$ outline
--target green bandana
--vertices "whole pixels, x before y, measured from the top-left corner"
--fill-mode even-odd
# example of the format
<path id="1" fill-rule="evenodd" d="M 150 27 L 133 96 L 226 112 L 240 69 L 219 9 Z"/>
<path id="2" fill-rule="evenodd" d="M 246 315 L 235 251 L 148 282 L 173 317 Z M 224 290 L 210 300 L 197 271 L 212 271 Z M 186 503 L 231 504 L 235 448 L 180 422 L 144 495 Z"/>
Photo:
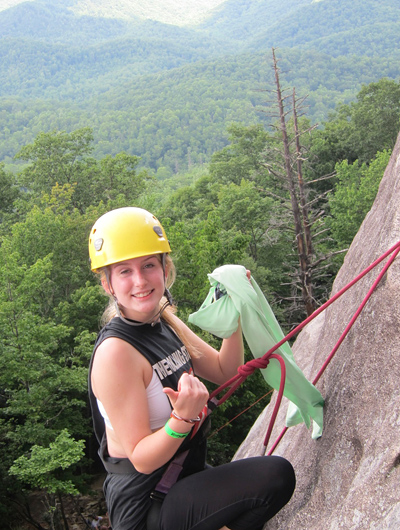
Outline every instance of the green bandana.
<path id="1" fill-rule="evenodd" d="M 226 265 L 216 269 L 208 276 L 211 286 L 209 293 L 199 310 L 189 316 L 189 321 L 203 329 L 221 338 L 228 338 L 237 329 L 239 316 L 244 337 L 255 359 L 261 357 L 285 337 L 266 299 L 254 279 L 248 280 L 245 267 L 235 265 Z M 323 423 L 323 410 L 324 400 L 321 394 L 306 378 L 295 362 L 290 345 L 286 342 L 274 352 L 284 359 L 286 367 L 286 378 L 284 395 L 292 402 L 289 406 L 286 418 L 286 427 L 292 426 L 304 422 L 308 429 L 313 419 L 313 427 L 312 438 L 316 439 L 322 435 Z M 261 370 L 264 378 L 271 387 L 278 390 L 280 382 L 280 367 L 277 360 L 272 359 L 266 368 Z"/>

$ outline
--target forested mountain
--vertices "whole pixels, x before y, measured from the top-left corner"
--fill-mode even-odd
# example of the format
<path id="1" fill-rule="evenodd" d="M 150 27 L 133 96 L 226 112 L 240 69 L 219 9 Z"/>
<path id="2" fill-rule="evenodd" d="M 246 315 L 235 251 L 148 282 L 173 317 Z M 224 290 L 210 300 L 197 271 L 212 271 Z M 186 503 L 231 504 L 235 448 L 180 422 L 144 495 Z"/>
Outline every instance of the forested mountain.
<path id="1" fill-rule="evenodd" d="M 143 164 L 155 170 L 163 166 L 173 172 L 192 163 L 200 163 L 226 144 L 226 129 L 229 124 L 237 121 L 248 124 L 265 119 L 257 110 L 270 97 L 258 91 L 271 88 L 270 47 L 279 47 L 278 54 L 282 61 L 283 83 L 290 87 L 295 86 L 299 94 L 309 94 L 308 115 L 313 122 L 321 123 L 340 101 L 349 102 L 363 85 L 384 77 L 397 79 L 400 72 L 400 53 L 397 44 L 400 27 L 400 8 L 396 0 L 353 0 L 288 0 L 283 3 L 278 0 L 231 0 L 209 3 L 209 17 L 198 26 L 182 27 L 139 18 L 136 4 L 132 1 L 129 18 L 109 18 L 112 8 L 126 3 L 109 3 L 104 17 L 77 15 L 72 8 L 82 13 L 90 13 L 84 1 L 38 0 L 19 4 L 0 12 L 0 159 L 10 164 L 14 155 L 23 144 L 31 141 L 39 131 L 58 129 L 70 131 L 88 125 L 94 129 L 95 156 L 124 151 L 142 157 Z"/>
<path id="2" fill-rule="evenodd" d="M 228 0 L 210 20 L 203 24 L 214 36 L 222 35 L 244 41 L 251 50 L 274 46 L 287 47 L 311 47 L 337 56 L 355 53 L 363 55 L 372 55 L 384 50 L 389 51 L 391 46 L 395 49 L 398 45 L 398 40 L 387 41 L 388 36 L 393 40 L 400 25 L 400 12 L 398 3 L 394 0 L 384 0 L 380 2 L 373 0 L 322 0 L 318 1 L 300 0 L 288 0 L 281 4 L 273 0 L 250 2 L 243 0 Z M 386 44 L 377 51 L 379 45 L 378 32 Z"/>
<path id="3" fill-rule="evenodd" d="M 79 90 L 73 83 L 74 77 L 63 79 L 65 72 L 60 72 L 59 76 L 64 82 L 65 97 L 60 101 L 56 100 L 57 86 L 49 87 L 47 92 L 54 97 L 47 100 L 2 97 L 0 140 L 0 158 L 9 161 L 24 143 L 31 142 L 40 131 L 55 130 L 73 130 L 87 125 L 93 128 L 95 139 L 95 155 L 115 154 L 122 150 L 142 157 L 143 163 L 154 170 L 164 166 L 173 172 L 194 163 L 205 162 L 213 152 L 226 145 L 226 129 L 231 122 L 254 123 L 265 118 L 259 111 L 271 95 L 257 90 L 271 88 L 269 53 L 260 53 L 227 58 L 223 61 L 205 61 L 159 74 L 140 76 L 131 81 L 115 81 L 111 73 L 99 74 L 100 83 L 97 88 L 105 92 L 85 101 L 83 97 L 96 89 L 89 79 L 79 87 L 82 98 L 80 102 L 68 100 Z M 286 50 L 281 68 L 286 69 L 285 82 L 310 95 L 308 114 L 313 121 L 321 122 L 340 100 L 349 102 L 362 85 L 381 77 L 396 77 L 397 65 L 388 59 L 351 57 L 347 58 L 335 58 L 312 50 L 305 52 Z M 321 87 L 320 79 L 325 79 L 325 84 Z"/>
<path id="4" fill-rule="evenodd" d="M 68 43 L 76 46 L 87 45 L 98 42 L 107 41 L 122 37 L 135 25 L 133 21 L 129 22 L 125 20 L 88 17 L 78 17 L 65 7 L 61 5 L 50 5 L 39 2 L 23 2 L 9 9 L 0 12 L 1 35 L 3 39 L 7 38 L 38 41 L 49 43 Z"/>

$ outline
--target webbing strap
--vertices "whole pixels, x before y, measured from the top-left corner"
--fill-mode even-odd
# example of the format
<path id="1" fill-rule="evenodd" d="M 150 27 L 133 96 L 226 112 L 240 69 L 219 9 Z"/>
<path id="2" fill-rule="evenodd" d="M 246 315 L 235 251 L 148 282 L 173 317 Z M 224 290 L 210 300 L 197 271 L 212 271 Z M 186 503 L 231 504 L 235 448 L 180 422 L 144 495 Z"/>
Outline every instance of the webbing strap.
<path id="1" fill-rule="evenodd" d="M 173 484 L 175 484 L 183 468 L 183 465 L 188 454 L 190 450 L 186 450 L 175 457 L 166 470 L 163 475 L 161 479 L 155 487 L 155 491 L 165 494 L 169 491 Z"/>

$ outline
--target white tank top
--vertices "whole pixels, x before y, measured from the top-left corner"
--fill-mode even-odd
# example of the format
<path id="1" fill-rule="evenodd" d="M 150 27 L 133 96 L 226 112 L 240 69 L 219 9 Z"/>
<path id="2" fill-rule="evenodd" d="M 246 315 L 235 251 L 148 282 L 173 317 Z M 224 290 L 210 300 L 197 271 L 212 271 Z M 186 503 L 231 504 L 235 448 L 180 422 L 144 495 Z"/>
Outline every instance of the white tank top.
<path id="1" fill-rule="evenodd" d="M 159 428 L 163 427 L 170 416 L 172 409 L 168 398 L 166 394 L 164 394 L 162 384 L 156 373 L 153 371 L 152 378 L 146 390 L 148 402 L 150 421 L 150 426 L 152 431 L 158 430 Z M 102 403 L 97 399 L 98 408 L 108 428 L 113 430 L 112 426 L 105 409 Z"/>

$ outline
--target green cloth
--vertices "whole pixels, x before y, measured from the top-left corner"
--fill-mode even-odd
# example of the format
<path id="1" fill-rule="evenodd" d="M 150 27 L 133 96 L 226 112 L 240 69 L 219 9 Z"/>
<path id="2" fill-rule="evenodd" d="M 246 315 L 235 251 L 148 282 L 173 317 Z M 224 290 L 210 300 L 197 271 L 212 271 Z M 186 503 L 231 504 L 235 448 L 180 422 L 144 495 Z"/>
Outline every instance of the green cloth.
<path id="1" fill-rule="evenodd" d="M 243 335 L 255 359 L 261 357 L 284 337 L 283 333 L 266 299 L 254 279 L 248 280 L 245 267 L 237 265 L 226 265 L 216 269 L 208 276 L 211 286 L 209 293 L 199 310 L 189 316 L 189 321 L 203 329 L 221 338 L 227 338 L 237 329 L 239 316 L 241 323 Z M 286 368 L 286 378 L 284 394 L 291 402 L 289 406 L 286 418 L 286 426 L 292 426 L 304 422 L 308 429 L 313 419 L 313 427 L 312 438 L 317 438 L 322 435 L 323 423 L 323 411 L 324 399 L 318 390 L 306 378 L 295 362 L 290 345 L 286 342 L 274 352 L 284 357 Z M 275 359 L 271 359 L 266 369 L 261 369 L 263 376 L 269 385 L 275 389 L 279 389 L 281 375 L 279 362 Z M 228 294 L 217 299 L 215 295 L 217 286 Z"/>

